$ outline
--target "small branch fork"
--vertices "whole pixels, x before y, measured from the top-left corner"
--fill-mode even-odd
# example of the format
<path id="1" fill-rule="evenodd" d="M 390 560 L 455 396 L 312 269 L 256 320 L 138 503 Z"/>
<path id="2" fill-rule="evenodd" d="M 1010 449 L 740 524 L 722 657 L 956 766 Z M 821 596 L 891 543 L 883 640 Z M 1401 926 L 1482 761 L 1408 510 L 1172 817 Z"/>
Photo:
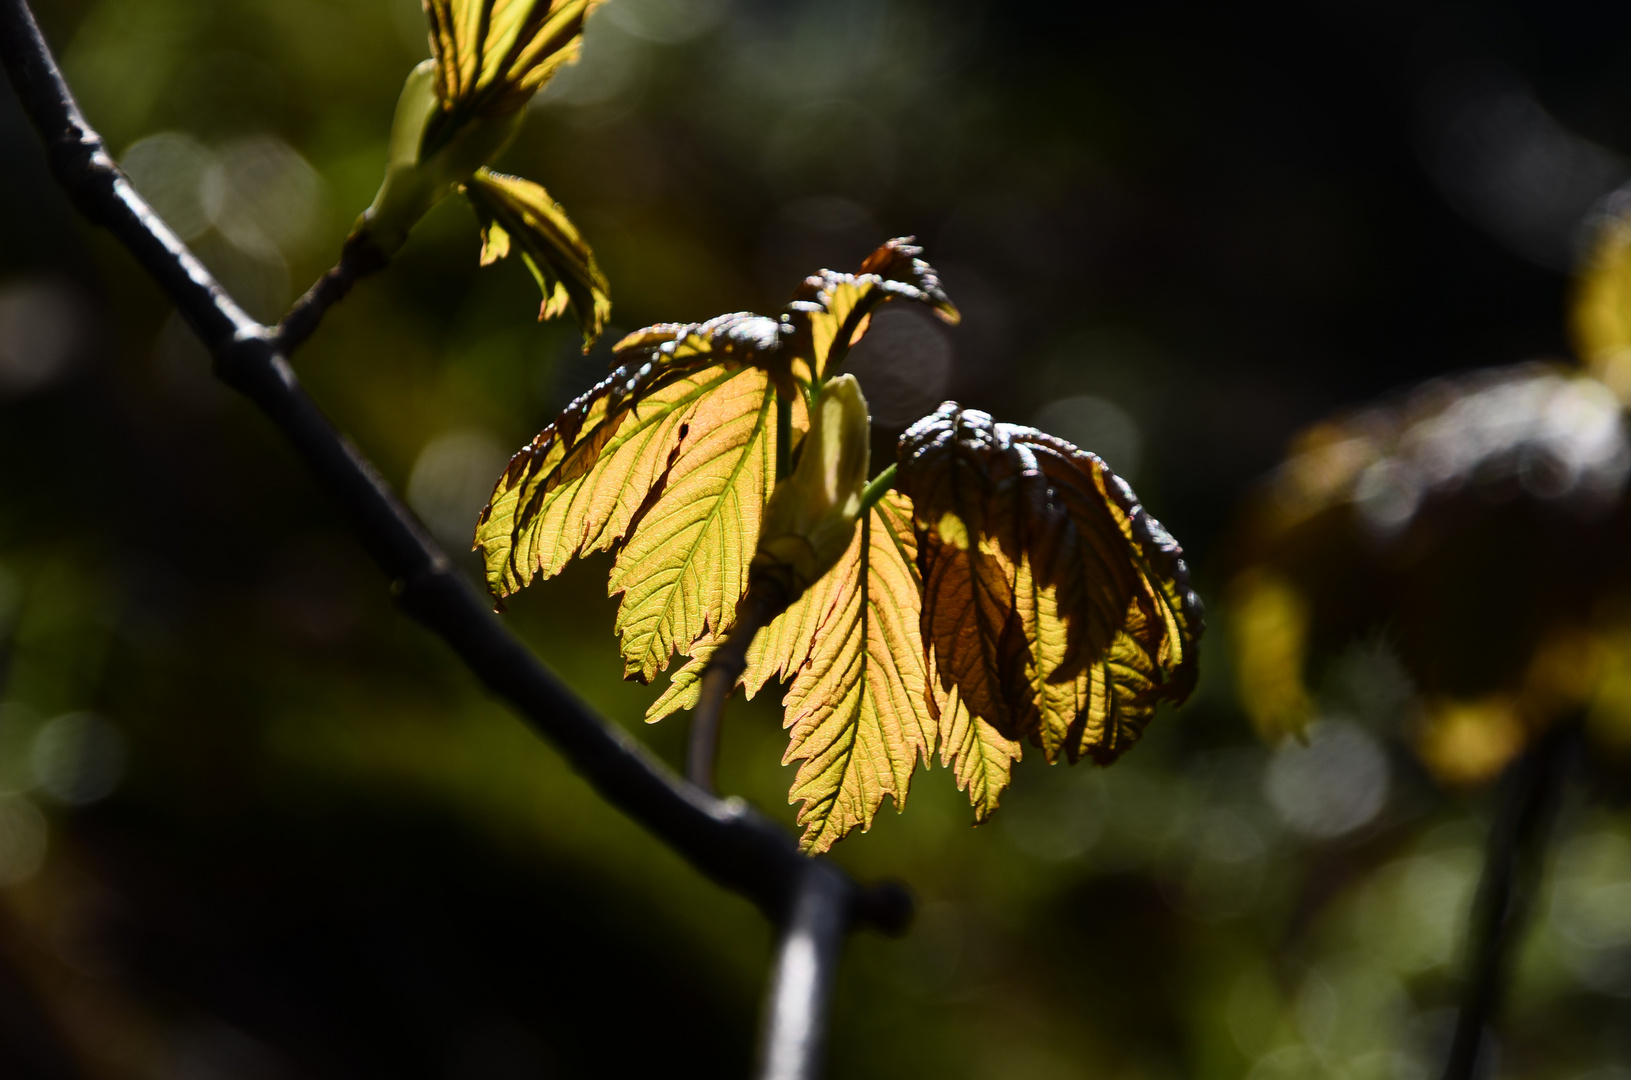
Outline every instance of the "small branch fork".
<path id="1" fill-rule="evenodd" d="M 805 858 L 789 833 L 734 799 L 719 799 L 700 786 L 680 780 L 635 740 L 597 715 L 505 628 L 363 455 L 332 424 L 299 384 L 286 355 L 315 331 L 328 307 L 345 295 L 355 281 L 381 265 L 365 251 L 345 250 L 340 263 L 298 301 L 277 331 L 253 321 L 134 189 L 79 110 L 25 0 L 0 0 L 0 62 L 44 144 L 52 172 L 80 213 L 118 238 L 163 290 L 209 349 L 217 376 L 252 400 L 287 439 L 341 510 L 360 542 L 391 580 L 393 593 L 407 612 L 446 642 L 482 682 L 559 750 L 605 799 L 672 847 L 712 880 L 749 898 L 782 928 L 781 947 L 769 1001 L 764 1077 L 814 1078 L 825 1026 L 826 1001 L 844 932 L 857 924 L 899 934 L 911 918 L 911 899 L 898 885 L 864 889 L 828 861 Z"/>
<path id="2" fill-rule="evenodd" d="M 1487 1042 L 1486 1031 L 1500 1008 L 1509 969 L 1526 925 L 1544 868 L 1544 856 L 1578 724 L 1564 721 L 1547 732 L 1509 769 L 1503 779 L 1496 813 L 1487 842 L 1484 866 L 1470 913 L 1460 1011 L 1443 1080 L 1471 1080 L 1477 1073 L 1481 1054 Z"/>

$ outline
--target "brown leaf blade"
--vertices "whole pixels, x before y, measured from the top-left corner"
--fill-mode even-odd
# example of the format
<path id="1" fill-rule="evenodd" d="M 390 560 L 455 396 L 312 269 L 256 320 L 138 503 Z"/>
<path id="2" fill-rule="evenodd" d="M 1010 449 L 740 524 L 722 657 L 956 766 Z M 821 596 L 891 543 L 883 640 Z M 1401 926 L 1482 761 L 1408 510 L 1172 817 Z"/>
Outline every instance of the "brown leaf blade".
<path id="1" fill-rule="evenodd" d="M 1034 429 L 994 423 L 988 415 L 948 403 L 905 433 L 900 441 L 898 485 L 912 498 L 925 586 L 923 629 L 943 695 L 955 692 L 959 703 L 1008 742 L 1029 737 L 1050 760 L 1088 756 L 1107 764 L 1136 741 L 1160 700 L 1181 702 L 1193 687 L 1200 614 L 1177 544 L 1098 458 Z M 984 745 L 967 726 L 952 735 L 970 755 Z"/>

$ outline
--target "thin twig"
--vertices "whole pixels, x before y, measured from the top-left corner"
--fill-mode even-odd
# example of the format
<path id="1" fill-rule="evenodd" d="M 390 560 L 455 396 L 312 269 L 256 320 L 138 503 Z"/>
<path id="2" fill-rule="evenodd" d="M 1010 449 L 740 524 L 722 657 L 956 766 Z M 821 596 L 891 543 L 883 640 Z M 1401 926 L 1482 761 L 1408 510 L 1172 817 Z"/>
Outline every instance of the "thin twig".
<path id="1" fill-rule="evenodd" d="M 1503 779 L 1498 808 L 1488 839 L 1484 866 L 1470 915 L 1460 1013 L 1443 1080 L 1472 1080 L 1489 1025 L 1494 1020 L 1505 991 L 1508 970 L 1524 930 L 1542 872 L 1545 852 L 1576 725 L 1566 722 L 1551 729 L 1510 768 Z"/>
<path id="2" fill-rule="evenodd" d="M 314 333 L 328 309 L 347 295 L 358 279 L 383 269 L 388 261 L 376 245 L 354 235 L 345 242 L 339 262 L 322 276 L 293 304 L 276 329 L 276 346 L 286 356 L 290 355 Z"/>
<path id="3" fill-rule="evenodd" d="M 698 702 L 692 713 L 687 762 L 687 778 L 692 784 L 709 791 L 713 791 L 718 742 L 725 704 L 746 666 L 746 655 L 757 633 L 789 606 L 786 590 L 768 578 L 754 577 L 736 613 L 736 621 L 725 640 L 708 659 L 701 676 Z"/>
<path id="4" fill-rule="evenodd" d="M 527 722 L 552 742 L 602 796 L 674 848 L 709 878 L 754 900 L 771 918 L 782 918 L 809 863 L 788 833 L 736 800 L 721 800 L 679 779 L 628 735 L 599 717 L 502 625 L 361 453 L 337 430 L 300 386 L 271 329 L 252 320 L 136 192 L 78 109 L 25 0 L 0 0 L 0 62 L 43 141 L 53 173 L 83 215 L 113 233 L 163 289 L 212 353 L 217 374 L 253 401 L 281 431 L 340 508 L 360 541 L 387 575 L 404 610 L 445 640 L 492 692 L 508 701 Z M 887 930 L 898 906 L 890 886 L 873 898 L 844 877 L 845 887 L 864 918 Z"/>

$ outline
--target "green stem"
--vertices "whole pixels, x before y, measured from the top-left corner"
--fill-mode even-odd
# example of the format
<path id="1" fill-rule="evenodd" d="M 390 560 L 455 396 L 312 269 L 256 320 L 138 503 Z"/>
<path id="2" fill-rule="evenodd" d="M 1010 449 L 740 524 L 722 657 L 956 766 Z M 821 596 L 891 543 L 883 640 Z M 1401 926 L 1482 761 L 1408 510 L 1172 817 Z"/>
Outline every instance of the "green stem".
<path id="1" fill-rule="evenodd" d="M 790 474 L 790 452 L 792 429 L 792 400 L 777 392 L 776 433 L 776 479 L 779 483 Z"/>
<path id="2" fill-rule="evenodd" d="M 892 463 L 865 486 L 862 493 L 861 500 L 860 513 L 864 514 L 873 506 L 894 486 L 897 470 L 897 464 Z"/>

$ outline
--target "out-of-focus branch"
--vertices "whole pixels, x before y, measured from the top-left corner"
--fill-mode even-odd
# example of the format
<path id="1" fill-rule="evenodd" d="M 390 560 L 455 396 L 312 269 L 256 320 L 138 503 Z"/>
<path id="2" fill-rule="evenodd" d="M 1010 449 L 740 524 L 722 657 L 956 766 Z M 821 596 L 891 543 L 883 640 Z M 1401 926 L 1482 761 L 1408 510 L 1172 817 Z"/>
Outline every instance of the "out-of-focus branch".
<path id="1" fill-rule="evenodd" d="M 851 914 L 841 877 L 829 861 L 811 860 L 799 880 L 790 911 L 781 928 L 776 957 L 767 994 L 757 1080 L 817 1080 L 822 1071 L 831 996 L 837 965 Z"/>
<path id="2" fill-rule="evenodd" d="M 1488 839 L 1484 866 L 1469 918 L 1460 1012 L 1443 1080 L 1472 1080 L 1489 1025 L 1494 1019 L 1504 995 L 1509 968 L 1523 932 L 1542 875 L 1545 851 L 1578 724 L 1562 722 L 1546 733 L 1508 771 L 1502 782 L 1496 814 Z"/>
<path id="3" fill-rule="evenodd" d="M 448 644 L 492 692 L 508 701 L 529 724 L 552 742 L 607 800 L 671 846 L 714 881 L 749 897 L 774 919 L 784 919 L 812 862 L 800 854 L 791 835 L 736 800 L 721 800 L 675 776 L 636 741 L 594 713 L 499 622 L 362 454 L 338 432 L 300 385 L 272 330 L 250 318 L 131 186 L 82 115 L 24 0 L 0 0 L 0 61 L 46 148 L 52 171 L 81 213 L 119 239 L 163 289 L 209 349 L 218 376 L 251 399 L 280 430 L 341 509 L 359 540 L 391 580 L 393 592 L 409 613 Z M 832 883 L 863 921 L 898 930 L 909 917 L 910 902 L 886 885 L 875 897 L 829 866 Z M 319 285 L 306 308 L 311 324 L 344 289 Z"/>

